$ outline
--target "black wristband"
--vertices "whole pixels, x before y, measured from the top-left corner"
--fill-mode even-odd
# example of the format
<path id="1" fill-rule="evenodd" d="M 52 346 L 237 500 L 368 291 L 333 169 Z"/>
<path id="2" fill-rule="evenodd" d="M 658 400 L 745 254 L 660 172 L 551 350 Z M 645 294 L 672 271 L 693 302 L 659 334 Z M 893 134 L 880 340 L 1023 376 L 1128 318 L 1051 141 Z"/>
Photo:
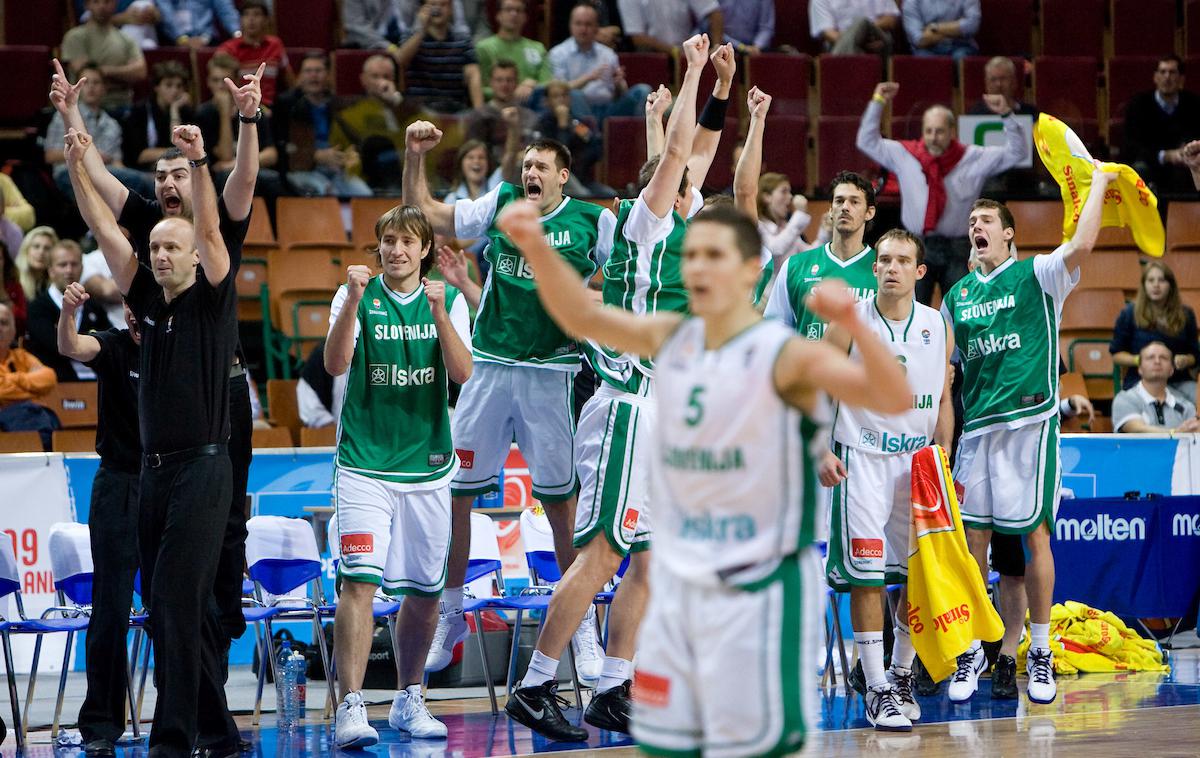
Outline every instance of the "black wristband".
<path id="1" fill-rule="evenodd" d="M 192 168 L 197 168 L 201 166 L 209 165 L 210 162 L 209 155 L 206 154 L 199 159 L 195 160 L 189 160 L 189 166 Z"/>
<path id="2" fill-rule="evenodd" d="M 256 112 L 254 116 L 250 117 L 246 117 L 239 112 L 238 116 L 241 123 L 256 123 L 260 121 L 263 115 L 263 111 L 260 107 Z"/>
<path id="3" fill-rule="evenodd" d="M 708 130 L 718 132 L 722 132 L 729 103 L 729 99 L 719 99 L 714 95 L 710 95 L 698 120 L 698 125 Z"/>

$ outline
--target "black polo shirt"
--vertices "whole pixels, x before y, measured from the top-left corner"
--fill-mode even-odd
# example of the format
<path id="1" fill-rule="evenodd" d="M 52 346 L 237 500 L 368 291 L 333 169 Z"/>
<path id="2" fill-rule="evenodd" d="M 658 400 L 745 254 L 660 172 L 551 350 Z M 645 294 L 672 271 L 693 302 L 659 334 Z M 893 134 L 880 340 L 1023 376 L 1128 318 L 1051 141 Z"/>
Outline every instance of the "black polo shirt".
<path id="1" fill-rule="evenodd" d="M 216 285 L 211 285 L 198 267 L 195 283 L 168 303 L 150 268 L 140 263 L 126 299 L 141 325 L 142 338 L 139 401 L 141 438 L 144 452 L 164 454 L 215 443 L 226 444 L 230 438 L 229 371 L 238 339 L 236 278 L 241 256 L 240 244 L 230 248 L 230 268 L 224 279 Z M 248 218 L 230 235 L 221 224 L 225 239 L 242 239 Z"/>
<path id="2" fill-rule="evenodd" d="M 139 348 L 127 329 L 111 329 L 91 334 L 100 344 L 100 352 L 86 364 L 96 373 L 98 381 L 98 420 L 96 451 L 100 456 L 102 466 L 129 473 L 137 473 L 140 469 L 140 441 L 137 400 L 140 366 Z"/>

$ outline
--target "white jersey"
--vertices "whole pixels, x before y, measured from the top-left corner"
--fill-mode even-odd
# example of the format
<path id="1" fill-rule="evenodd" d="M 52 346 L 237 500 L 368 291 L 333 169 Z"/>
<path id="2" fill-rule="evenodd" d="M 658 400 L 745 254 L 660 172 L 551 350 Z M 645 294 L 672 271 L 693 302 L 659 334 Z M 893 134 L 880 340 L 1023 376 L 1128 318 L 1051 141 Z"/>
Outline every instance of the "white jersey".
<path id="1" fill-rule="evenodd" d="M 846 446 L 872 452 L 889 454 L 910 453 L 932 444 L 947 372 L 946 323 L 938 311 L 914 301 L 910 317 L 905 321 L 892 321 L 884 318 L 878 309 L 875 297 L 856 303 L 859 318 L 872 329 L 903 365 L 914 396 L 910 409 L 899 415 L 884 415 L 858 407 L 842 404 L 837 408 L 832 439 Z M 850 357 L 861 359 L 857 346 L 851 345 Z"/>
<path id="2" fill-rule="evenodd" d="M 816 424 L 779 397 L 774 384 L 774 366 L 784 343 L 795 336 L 789 328 L 772 320 L 757 323 L 716 350 L 705 350 L 705 324 L 700 318 L 686 319 L 664 344 L 655 358 L 659 420 L 657 432 L 659 463 L 654 469 L 652 490 L 655 513 L 654 556 L 662 567 L 686 581 L 707 585 L 749 585 L 771 574 L 782 559 L 812 543 L 817 517 L 814 462 L 821 446 Z"/>

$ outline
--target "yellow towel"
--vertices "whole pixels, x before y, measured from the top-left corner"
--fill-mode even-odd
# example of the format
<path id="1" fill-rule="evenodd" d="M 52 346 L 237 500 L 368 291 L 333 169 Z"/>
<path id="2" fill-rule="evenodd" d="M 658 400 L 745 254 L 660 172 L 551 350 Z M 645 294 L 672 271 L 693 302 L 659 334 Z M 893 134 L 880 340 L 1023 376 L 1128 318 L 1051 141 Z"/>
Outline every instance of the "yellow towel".
<path id="1" fill-rule="evenodd" d="M 1051 611 L 1051 648 L 1054 654 L 1055 671 L 1060 674 L 1071 674 L 1082 672 L 1148 671 L 1158 672 L 1169 671 L 1169 666 L 1164 663 L 1161 651 L 1155 642 L 1141 637 L 1112 613 L 1095 609 L 1077 601 L 1068 601 L 1064 604 L 1055 604 Z M 1023 667 L 1030 640 L 1027 635 L 1018 649 L 1018 666 Z"/>
<path id="2" fill-rule="evenodd" d="M 910 534 L 907 618 L 914 647 L 933 679 L 939 682 L 954 671 L 956 657 L 968 649 L 974 639 L 997 641 L 1003 634 L 1003 624 L 988 598 L 985 584 L 976 563 L 968 551 L 947 456 L 940 446 L 932 446 L 919 450 L 913 457 L 911 494 L 913 519 Z"/>
<path id="3" fill-rule="evenodd" d="M 1063 122 L 1043 112 L 1034 126 L 1034 141 L 1042 161 L 1060 186 L 1064 202 L 1064 240 L 1072 237 L 1089 192 L 1093 170 L 1093 158 L 1076 134 Z M 1165 248 L 1165 231 L 1157 209 L 1157 198 L 1132 168 L 1124 164 L 1103 163 L 1104 169 L 1118 173 L 1118 178 L 1110 184 L 1106 193 L 1102 216 L 1102 227 L 1128 227 L 1138 247 L 1150 256 L 1161 257 Z"/>

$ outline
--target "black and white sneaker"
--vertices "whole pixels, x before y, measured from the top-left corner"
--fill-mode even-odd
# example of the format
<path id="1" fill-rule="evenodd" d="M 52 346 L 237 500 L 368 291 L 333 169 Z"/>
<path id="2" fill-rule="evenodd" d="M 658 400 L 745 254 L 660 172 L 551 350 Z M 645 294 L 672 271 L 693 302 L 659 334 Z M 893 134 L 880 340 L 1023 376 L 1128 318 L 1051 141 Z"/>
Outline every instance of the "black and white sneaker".
<path id="1" fill-rule="evenodd" d="M 948 689 L 948 695 L 951 702 L 956 703 L 966 703 L 978 689 L 978 678 L 987 666 L 986 657 L 980 647 L 968 650 L 956 657 L 956 670 L 951 679 Z"/>
<path id="2" fill-rule="evenodd" d="M 514 691 L 505 705 L 505 710 L 512 719 L 538 733 L 554 741 L 575 742 L 585 741 L 588 737 L 587 730 L 570 724 L 564 716 L 561 707 L 570 703 L 557 695 L 557 682 L 552 681 L 542 685 L 520 688 Z"/>
<path id="3" fill-rule="evenodd" d="M 870 688 L 864 698 L 866 709 L 866 718 L 870 724 L 880 731 L 912 731 L 912 721 L 903 714 L 894 688 L 890 685 Z"/>
<path id="4" fill-rule="evenodd" d="M 1026 667 L 1029 678 L 1027 693 L 1030 700 L 1035 703 L 1046 704 L 1053 702 L 1056 697 L 1056 682 L 1054 676 L 1052 652 L 1047 649 L 1036 649 L 1031 647 L 1027 653 Z"/>
<path id="5" fill-rule="evenodd" d="M 902 713 L 912 722 L 917 722 L 921 717 L 921 707 L 915 700 L 913 692 L 914 684 L 913 670 L 893 665 L 886 674 L 895 691 Z"/>
<path id="6" fill-rule="evenodd" d="M 630 691 L 631 685 L 631 680 L 625 680 L 622 684 L 599 694 L 594 695 L 584 714 L 584 721 L 600 729 L 628 734 L 631 709 Z"/>

